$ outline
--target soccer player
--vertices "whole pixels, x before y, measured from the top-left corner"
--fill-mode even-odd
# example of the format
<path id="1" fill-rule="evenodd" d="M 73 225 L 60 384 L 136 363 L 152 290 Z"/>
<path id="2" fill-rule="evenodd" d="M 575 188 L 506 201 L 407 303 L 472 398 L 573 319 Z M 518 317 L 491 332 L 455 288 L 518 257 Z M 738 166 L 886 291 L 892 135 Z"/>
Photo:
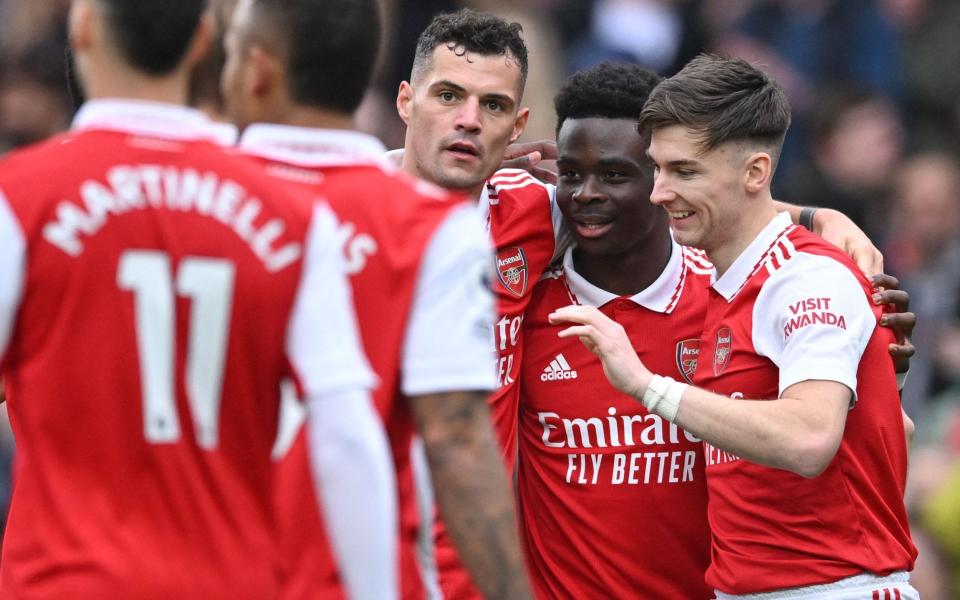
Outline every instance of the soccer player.
<path id="1" fill-rule="evenodd" d="M 495 186 L 486 184 L 503 159 L 508 145 L 516 141 L 524 129 L 530 111 L 520 105 L 528 67 L 527 52 L 518 23 L 509 23 L 493 15 L 466 10 L 437 16 L 419 37 L 410 80 L 402 83 L 397 96 L 397 109 L 407 128 L 401 167 L 409 173 L 446 188 L 463 192 L 478 201 L 478 208 L 497 250 L 494 288 L 498 315 L 493 328 L 497 353 L 497 390 L 488 400 L 504 463 L 511 473 L 516 449 L 516 394 L 514 385 L 519 371 L 520 325 L 530 290 L 555 253 L 554 224 L 560 214 L 540 195 L 526 197 L 534 204 L 498 211 Z M 457 598 L 477 595 L 469 575 L 460 565 L 457 554 L 441 523 L 436 530 L 436 564 L 443 596 Z M 498 183 L 508 187 L 519 180 L 534 181 L 529 174 L 518 170 L 499 173 Z M 537 225 L 530 229 L 522 217 L 528 215 Z"/>
<path id="2" fill-rule="evenodd" d="M 704 55 L 655 88 L 641 115 L 641 127 L 652 135 L 648 153 L 656 168 L 651 202 L 666 209 L 677 242 L 704 249 L 715 267 L 693 386 L 650 372 L 637 356 L 621 326 L 590 306 L 568 306 L 550 316 L 553 323 L 574 323 L 559 335 L 578 338 L 603 361 L 605 373 L 615 387 L 642 403 L 651 412 L 704 440 L 713 546 L 707 582 L 721 599 L 775 591 L 772 597 L 835 598 L 917 597 L 907 578 L 916 556 L 903 503 L 906 451 L 897 386 L 887 353 L 891 333 L 877 326 L 880 308 L 870 306 L 870 283 L 844 254 L 778 214 L 770 194 L 770 182 L 790 119 L 789 106 L 779 85 L 744 61 Z"/>
<path id="3" fill-rule="evenodd" d="M 302 181 L 304 186 L 325 198 L 343 221 L 337 233 L 351 279 L 364 345 L 381 383 L 373 395 L 390 434 L 400 493 L 401 582 L 403 598 L 425 597 L 415 557 L 418 528 L 410 445 L 415 431 L 422 437 L 437 499 L 466 564 L 483 591 L 490 598 L 520 598 L 529 596 L 516 532 L 513 499 L 490 422 L 485 396 L 495 387 L 491 358 L 493 300 L 489 285 L 491 250 L 474 204 L 433 185 L 416 180 L 383 162 L 384 147 L 374 138 L 353 131 L 354 114 L 370 81 L 379 44 L 380 26 L 376 0 L 240 0 L 226 35 L 227 62 L 222 83 L 229 110 L 243 131 L 240 147 L 278 177 Z M 328 555 L 313 507 L 302 434 L 281 464 L 277 495 L 287 564 L 285 598 L 334 597 L 340 594 L 335 565 Z"/>
<path id="4" fill-rule="evenodd" d="M 523 325 L 523 358 L 519 387 L 518 499 L 525 547 L 537 598 L 712 598 L 702 578 L 709 563 L 709 534 L 701 442 L 608 386 L 600 363 L 577 339 L 559 338 L 547 315 L 571 303 L 595 307 L 625 328 L 635 349 L 650 364 L 679 379 L 690 378 L 697 363 L 698 340 L 705 313 L 710 269 L 702 254 L 672 241 L 665 212 L 649 204 L 653 175 L 645 155 L 647 140 L 636 133 L 636 118 L 659 78 L 641 67 L 606 63 L 572 75 L 556 96 L 558 161 L 557 201 L 576 244 L 565 252 L 561 266 L 551 270 L 533 290 Z M 644 568 L 636 568 L 637 556 L 644 556 Z"/>
<path id="5" fill-rule="evenodd" d="M 184 106 L 189 74 L 211 37 L 203 2 L 192 0 L 74 0 L 68 26 L 77 69 L 88 98 L 70 133 L 6 157 L 0 165 L 0 362 L 17 446 L 16 478 L 0 573 L 0 596 L 20 598 L 138 598 L 277 598 L 278 549 L 272 508 L 270 451 L 276 433 L 280 383 L 290 377 L 310 406 L 314 458 L 322 489 L 336 546 L 352 576 L 352 596 L 379 599 L 393 596 L 395 498 L 387 444 L 368 392 L 374 380 L 360 349 L 347 286 L 334 242 L 335 226 L 330 209 L 220 149 L 205 116 Z"/>

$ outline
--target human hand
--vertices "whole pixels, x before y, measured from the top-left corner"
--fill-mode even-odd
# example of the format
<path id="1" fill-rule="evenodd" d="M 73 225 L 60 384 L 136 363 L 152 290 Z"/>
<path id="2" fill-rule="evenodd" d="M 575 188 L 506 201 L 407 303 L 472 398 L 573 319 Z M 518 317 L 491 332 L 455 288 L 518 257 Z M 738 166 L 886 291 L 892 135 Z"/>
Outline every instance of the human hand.
<path id="1" fill-rule="evenodd" d="M 910 298 L 908 292 L 899 289 L 899 280 L 893 276 L 881 273 L 870 278 L 874 289 L 873 300 L 875 304 L 884 306 L 884 313 L 880 319 L 880 325 L 891 329 L 896 337 L 896 344 L 889 344 L 889 350 L 894 362 L 896 373 L 906 373 L 909 368 L 910 359 L 915 353 L 915 348 L 910 340 L 914 328 L 916 324 L 916 315 L 909 311 Z"/>
<path id="2" fill-rule="evenodd" d="M 509 145 L 499 168 L 511 168 L 525 170 L 538 179 L 545 182 L 553 184 L 557 184 L 557 171 L 553 162 L 557 157 L 557 150 L 556 143 L 550 140 L 543 140 L 535 142 L 519 143 Z"/>
<path id="3" fill-rule="evenodd" d="M 636 399 L 642 400 L 653 374 L 645 367 L 637 355 L 623 327 L 603 314 L 596 307 L 572 305 L 557 310 L 549 315 L 549 321 L 554 325 L 573 324 L 557 334 L 563 338 L 577 336 L 591 352 L 600 358 L 606 377 L 615 388 Z"/>

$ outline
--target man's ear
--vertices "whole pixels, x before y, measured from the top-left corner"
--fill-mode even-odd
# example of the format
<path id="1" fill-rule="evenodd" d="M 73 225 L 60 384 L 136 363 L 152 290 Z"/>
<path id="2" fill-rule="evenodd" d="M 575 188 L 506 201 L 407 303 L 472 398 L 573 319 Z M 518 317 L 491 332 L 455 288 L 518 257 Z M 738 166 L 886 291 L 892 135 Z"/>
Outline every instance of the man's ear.
<path id="1" fill-rule="evenodd" d="M 94 15 L 93 13 L 95 9 L 89 0 L 75 0 L 72 4 L 69 14 L 68 25 L 68 33 L 71 47 L 76 54 L 88 49 L 92 44 L 94 37 Z"/>
<path id="2" fill-rule="evenodd" d="M 405 124 L 409 125 L 412 104 L 414 93 L 412 86 L 408 81 L 402 81 L 399 87 L 396 100 L 396 106 L 398 114 Z"/>
<path id="3" fill-rule="evenodd" d="M 244 82 L 248 92 L 254 97 L 265 98 L 280 91 L 283 85 L 283 72 L 284 66 L 278 57 L 258 44 L 251 44 L 246 50 L 249 54 L 247 63 L 248 67 Z"/>
<path id="4" fill-rule="evenodd" d="M 512 134 L 511 133 L 510 144 L 515 143 L 523 133 L 528 121 L 530 112 L 529 108 L 521 108 L 516 118 Z"/>
<path id="5" fill-rule="evenodd" d="M 211 9 L 207 9 L 201 17 L 195 32 L 193 40 L 187 54 L 186 59 L 192 68 L 204 60 L 213 49 L 214 40 L 217 39 L 216 32 L 216 27 Z"/>
<path id="6" fill-rule="evenodd" d="M 770 154 L 764 151 L 751 153 L 746 159 L 744 175 L 744 184 L 747 192 L 751 194 L 759 193 L 770 186 L 773 173 L 773 162 Z"/>

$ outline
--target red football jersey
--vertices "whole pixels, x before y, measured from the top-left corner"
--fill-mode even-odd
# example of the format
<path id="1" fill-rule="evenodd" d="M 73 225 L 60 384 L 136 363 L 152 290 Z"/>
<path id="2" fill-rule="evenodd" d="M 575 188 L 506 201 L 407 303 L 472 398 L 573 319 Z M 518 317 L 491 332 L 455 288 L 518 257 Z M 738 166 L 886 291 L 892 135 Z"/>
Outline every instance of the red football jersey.
<path id="1" fill-rule="evenodd" d="M 703 578 L 709 562 L 710 534 L 707 519 L 707 494 L 701 441 L 643 408 L 640 403 L 616 391 L 607 381 L 600 361 L 576 338 L 557 338 L 559 327 L 548 322 L 548 314 L 570 304 L 592 305 L 624 327 L 641 359 L 652 371 L 688 381 L 695 370 L 711 272 L 704 257 L 675 243 L 669 262 L 657 280 L 636 295 L 620 297 L 593 286 L 574 270 L 571 249 L 566 252 L 562 266 L 536 286 L 524 321 L 524 345 L 520 392 L 518 490 L 523 538 L 536 596 L 544 600 L 593 598 L 704 599 L 713 597 Z"/>
<path id="2" fill-rule="evenodd" d="M 502 169 L 489 178 L 480 201 L 480 208 L 485 211 L 490 236 L 496 249 L 496 273 L 493 282 L 498 312 L 494 326 L 494 340 L 497 352 L 497 390 L 489 397 L 491 416 L 508 472 L 513 472 L 517 448 L 517 402 L 519 390 L 517 383 L 521 366 L 522 328 L 524 313 L 534 286 L 555 256 L 562 217 L 553 199 L 554 187 L 537 180 L 524 170 Z M 434 548 L 439 584 L 445 598 L 460 600 L 480 597 L 460 561 L 440 519 L 435 525 Z"/>
<path id="3" fill-rule="evenodd" d="M 881 309 L 870 302 L 871 285 L 845 255 L 816 236 L 791 224 L 788 215 L 777 216 L 712 287 L 695 380 L 698 386 L 736 398 L 760 399 L 777 398 L 788 386 L 808 379 L 836 381 L 855 391 L 856 400 L 847 417 L 843 438 L 835 458 L 821 475 L 810 480 L 788 471 L 758 465 L 705 444 L 710 523 L 714 539 L 708 583 L 724 593 L 743 594 L 800 586 L 828 583 L 864 572 L 879 574 L 912 570 L 916 552 L 910 536 L 903 498 L 907 463 L 906 446 L 895 377 L 887 349 L 893 333 L 876 325 Z"/>
<path id="4" fill-rule="evenodd" d="M 415 430 L 406 396 L 448 391 L 493 389 L 489 332 L 493 315 L 493 298 L 487 286 L 491 250 L 483 235 L 483 224 L 473 204 L 432 185 L 411 179 L 381 160 L 385 148 L 376 139 L 360 133 L 258 124 L 247 129 L 241 140 L 241 151 L 259 158 L 269 174 L 299 182 L 328 201 L 342 222 L 337 234 L 347 266 L 364 346 L 380 383 L 373 396 L 386 426 L 397 471 L 400 524 L 401 597 L 423 599 L 424 591 L 416 556 L 417 537 L 420 530 L 411 459 L 411 444 Z M 285 560 L 285 598 L 341 597 L 343 593 L 317 511 L 303 428 L 293 423 L 298 438 L 281 459 L 277 484 L 277 500 Z"/>
<path id="5" fill-rule="evenodd" d="M 331 212 L 226 152 L 212 141 L 210 124 L 198 111 L 150 102 L 89 101 L 77 116 L 74 132 L 8 157 L 0 166 L 0 356 L 17 451 L 14 491 L 3 549 L 0 596 L 22 598 L 132 598 L 263 599 L 279 595 L 279 561 L 270 483 L 274 472 L 270 452 L 276 432 L 280 382 L 292 376 L 309 395 L 372 385 L 372 377 L 359 349 L 347 286 L 333 240 L 335 222 Z"/>

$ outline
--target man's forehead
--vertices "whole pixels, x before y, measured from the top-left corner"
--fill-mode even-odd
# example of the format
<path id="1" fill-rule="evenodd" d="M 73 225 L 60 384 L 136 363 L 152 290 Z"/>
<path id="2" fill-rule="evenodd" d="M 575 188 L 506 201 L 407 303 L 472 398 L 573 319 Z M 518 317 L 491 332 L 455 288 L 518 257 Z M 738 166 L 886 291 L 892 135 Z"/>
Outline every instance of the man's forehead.
<path id="1" fill-rule="evenodd" d="M 508 95 L 516 100 L 518 95 L 521 77 L 519 62 L 511 54 L 482 54 L 466 50 L 462 45 L 444 43 L 439 45 L 434 49 L 431 60 L 422 74 L 420 83 L 429 86 L 438 81 L 450 81 L 473 93 Z"/>

